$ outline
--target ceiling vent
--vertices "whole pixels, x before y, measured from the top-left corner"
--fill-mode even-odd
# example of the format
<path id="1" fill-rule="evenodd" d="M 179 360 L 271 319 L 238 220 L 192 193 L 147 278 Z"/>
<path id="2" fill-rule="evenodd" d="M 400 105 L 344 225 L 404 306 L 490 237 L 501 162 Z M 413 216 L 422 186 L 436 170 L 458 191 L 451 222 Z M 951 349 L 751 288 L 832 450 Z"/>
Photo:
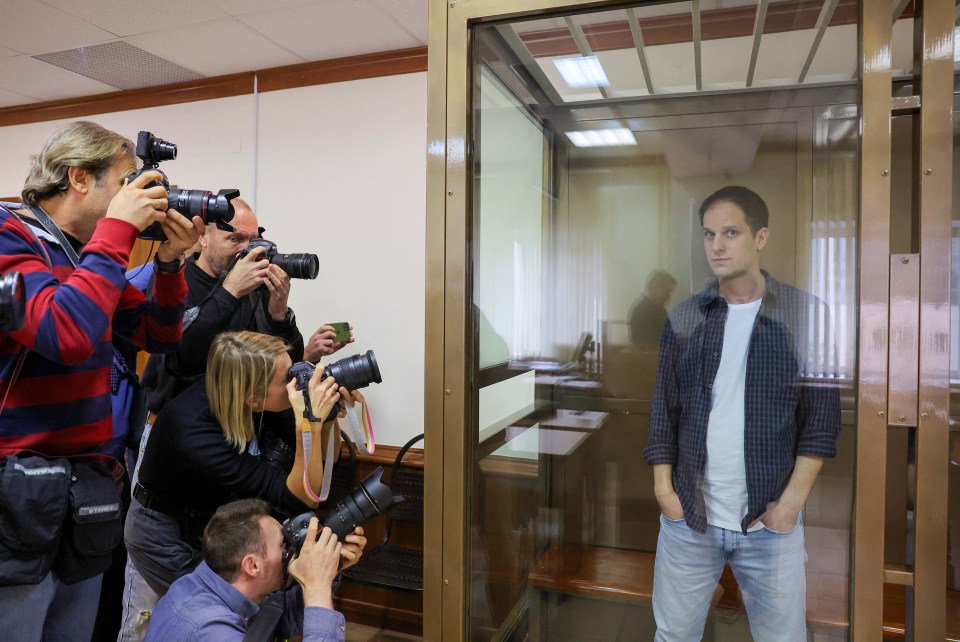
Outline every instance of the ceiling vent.
<path id="1" fill-rule="evenodd" d="M 34 56 L 34 58 L 114 87 L 125 90 L 172 84 L 201 79 L 206 76 L 190 70 L 122 41 L 94 45 Z"/>

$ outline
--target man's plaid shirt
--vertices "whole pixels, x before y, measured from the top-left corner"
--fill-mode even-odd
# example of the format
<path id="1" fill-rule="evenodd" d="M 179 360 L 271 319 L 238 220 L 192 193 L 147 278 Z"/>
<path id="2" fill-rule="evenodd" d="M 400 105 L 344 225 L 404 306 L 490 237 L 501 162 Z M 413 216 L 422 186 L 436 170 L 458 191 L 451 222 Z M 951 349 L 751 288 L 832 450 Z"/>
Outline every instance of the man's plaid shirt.
<path id="1" fill-rule="evenodd" d="M 840 426 L 839 392 L 837 386 L 822 377 L 828 356 L 820 346 L 829 345 L 830 324 L 827 306 L 814 296 L 779 282 L 765 272 L 766 289 L 751 336 L 746 368 L 744 450 L 748 498 L 747 514 L 741 523 L 743 531 L 765 511 L 767 503 L 779 498 L 792 473 L 797 455 L 834 458 Z M 707 525 L 702 488 L 706 463 L 706 437 L 712 402 L 712 385 L 719 367 L 728 308 L 716 283 L 674 308 L 663 333 L 645 457 L 649 465 L 673 464 L 673 483 L 690 529 L 705 533 Z"/>

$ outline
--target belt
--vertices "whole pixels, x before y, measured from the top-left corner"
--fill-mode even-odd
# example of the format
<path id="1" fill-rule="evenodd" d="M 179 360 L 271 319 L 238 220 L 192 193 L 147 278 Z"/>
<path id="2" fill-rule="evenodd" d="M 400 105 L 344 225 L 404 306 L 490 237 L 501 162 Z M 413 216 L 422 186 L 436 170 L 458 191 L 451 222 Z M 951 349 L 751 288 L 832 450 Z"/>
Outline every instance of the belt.
<path id="1" fill-rule="evenodd" d="M 153 493 L 149 491 L 139 483 L 134 485 L 133 494 L 134 499 L 144 507 L 153 510 L 166 514 L 170 516 L 177 517 L 183 512 L 183 506 L 171 501 L 167 501 Z"/>

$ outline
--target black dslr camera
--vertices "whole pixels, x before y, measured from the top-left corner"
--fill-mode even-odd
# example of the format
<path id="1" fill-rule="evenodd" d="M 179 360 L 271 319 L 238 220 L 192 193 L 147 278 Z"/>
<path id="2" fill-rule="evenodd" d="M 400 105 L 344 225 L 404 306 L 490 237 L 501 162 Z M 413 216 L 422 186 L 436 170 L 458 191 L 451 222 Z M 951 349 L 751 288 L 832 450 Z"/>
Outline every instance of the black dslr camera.
<path id="1" fill-rule="evenodd" d="M 21 328 L 25 318 L 25 290 L 23 276 L 18 272 L 11 272 L 0 278 L 0 332 L 11 332 Z"/>
<path id="2" fill-rule="evenodd" d="M 394 496 L 391 489 L 381 481 L 383 471 L 382 467 L 378 467 L 361 482 L 360 486 L 345 497 L 321 521 L 321 527 L 330 527 L 341 542 L 357 527 L 386 512 L 398 503 L 404 501 L 403 496 Z M 282 531 L 289 559 L 298 555 L 305 540 L 310 519 L 316 514 L 311 511 L 290 518 L 283 522 Z"/>
<path id="3" fill-rule="evenodd" d="M 266 239 L 257 238 L 251 240 L 247 248 L 239 253 L 238 260 L 257 247 L 265 248 L 264 256 L 270 263 L 278 266 L 292 278 L 305 279 L 314 279 L 318 276 L 319 264 L 318 256 L 314 254 L 279 254 L 276 244 Z"/>
<path id="4" fill-rule="evenodd" d="M 240 196 L 239 189 L 222 189 L 216 194 L 203 190 L 180 189 L 176 188 L 170 189 L 166 175 L 161 171 L 163 178 L 160 182 L 168 191 L 168 207 L 179 212 L 189 219 L 199 215 L 205 223 L 227 223 L 234 217 L 234 209 L 230 201 Z M 136 154 L 143 162 L 143 167 L 127 179 L 128 183 L 144 172 L 154 170 L 159 171 L 159 163 L 166 160 L 174 160 L 177 155 L 177 145 L 156 137 L 148 131 L 140 131 L 137 138 Z M 141 239 L 162 241 L 166 238 L 160 223 L 154 223 L 140 234 Z M 151 183 L 147 187 L 159 184 Z"/>
<path id="5" fill-rule="evenodd" d="M 369 350 L 364 354 L 347 357 L 325 367 L 322 378 L 333 377 L 339 386 L 342 386 L 351 391 L 366 387 L 372 383 L 381 383 L 382 379 L 374 352 Z M 307 361 L 302 361 L 293 365 L 289 371 L 288 378 L 295 378 L 297 382 L 297 390 L 302 391 L 306 402 L 306 410 L 308 417 L 312 421 L 320 421 L 313 413 L 309 397 L 308 383 L 317 366 Z M 336 416 L 337 408 L 334 408 L 331 412 L 323 421 L 329 421 Z"/>

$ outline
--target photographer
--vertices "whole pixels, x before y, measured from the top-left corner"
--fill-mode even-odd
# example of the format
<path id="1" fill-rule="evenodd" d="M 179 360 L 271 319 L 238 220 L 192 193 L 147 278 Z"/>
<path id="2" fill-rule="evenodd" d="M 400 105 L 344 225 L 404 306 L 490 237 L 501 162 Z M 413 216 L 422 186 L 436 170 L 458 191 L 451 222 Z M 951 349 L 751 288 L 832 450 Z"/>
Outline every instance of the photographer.
<path id="1" fill-rule="evenodd" d="M 204 531 L 202 563 L 191 573 L 176 581 L 157 605 L 147 639 L 180 642 L 199 640 L 240 641 L 259 622 L 256 618 L 269 615 L 261 609 L 267 594 L 282 589 L 284 542 L 278 521 L 271 516 L 269 504 L 260 500 L 247 499 L 232 502 L 218 509 Z M 337 574 L 340 556 L 355 562 L 359 553 L 341 545 L 328 527 L 320 533 L 315 516 L 311 521 L 306 540 L 298 556 L 289 565 L 289 572 L 302 588 L 302 607 L 294 588 L 284 592 L 284 613 L 293 631 L 302 631 L 304 642 L 328 642 L 344 640 L 345 621 L 342 615 L 333 610 L 332 584 Z"/>
<path id="2" fill-rule="evenodd" d="M 305 403 L 303 395 L 287 377 L 292 364 L 286 345 L 278 338 L 252 332 L 230 332 L 217 336 L 211 346 L 205 379 L 190 387 L 161 410 L 147 441 L 126 522 L 125 537 L 129 557 L 125 588 L 122 639 L 139 639 L 154 604 L 176 579 L 193 569 L 200 560 L 199 536 L 208 518 L 218 507 L 235 498 L 257 497 L 288 513 L 304 512 L 318 505 L 305 486 L 305 466 L 310 480 L 322 479 L 323 447 L 313 449 L 307 461 L 302 446 L 302 430 L 310 431 L 313 444 L 326 444 L 322 436 L 337 428 L 332 421 L 322 426 L 305 420 L 298 423 L 293 464 L 289 472 L 261 457 L 266 417 L 273 413 L 293 408 L 301 417 Z M 338 388 L 332 376 L 321 380 L 322 367 L 318 367 L 308 384 L 311 406 L 318 417 L 327 417 L 342 395 L 347 403 L 353 402 L 348 391 Z M 361 528 L 346 541 L 360 549 L 365 543 Z"/>
<path id="3" fill-rule="evenodd" d="M 0 536 L 0 625 L 7 639 L 25 640 L 48 639 L 89 640 L 95 621 L 102 572 L 120 535 L 119 495 L 114 479 L 119 478 L 120 463 L 109 455 L 113 433 L 110 391 L 111 337 L 114 333 L 149 351 L 168 352 L 179 341 L 185 291 L 182 253 L 194 243 L 203 229 L 200 218 L 190 221 L 167 207 L 167 194 L 158 172 L 146 172 L 127 184 L 126 178 L 135 172 L 134 147 L 130 140 L 90 122 L 76 122 L 55 130 L 33 161 L 22 193 L 23 203 L 0 206 L 0 273 L 16 269 L 24 274 L 26 293 L 25 320 L 21 329 L 0 335 L 0 383 L 4 394 L 0 417 Z M 150 299 L 127 282 L 124 273 L 137 233 L 159 221 L 167 237 L 156 253 L 157 277 Z M 83 507 L 82 494 L 93 488 L 104 520 L 95 531 L 98 553 L 80 553 L 74 541 L 87 530 L 72 518 Z"/>
<path id="4" fill-rule="evenodd" d="M 255 248 L 243 257 L 236 259 L 261 233 L 256 215 L 244 200 L 238 198 L 231 200 L 235 214 L 229 223 L 209 224 L 200 240 L 200 254 L 188 263 L 185 272 L 188 289 L 187 302 L 189 323 L 185 327 L 180 349 L 168 355 L 152 357 L 143 376 L 143 384 L 147 388 L 148 408 L 151 412 L 159 412 L 167 402 L 203 375 L 211 342 L 219 332 L 249 330 L 280 337 L 290 346 L 289 355 L 294 362 L 303 359 L 304 343 L 292 310 L 287 305 L 291 279 L 282 269 L 266 261 L 264 248 Z"/>

